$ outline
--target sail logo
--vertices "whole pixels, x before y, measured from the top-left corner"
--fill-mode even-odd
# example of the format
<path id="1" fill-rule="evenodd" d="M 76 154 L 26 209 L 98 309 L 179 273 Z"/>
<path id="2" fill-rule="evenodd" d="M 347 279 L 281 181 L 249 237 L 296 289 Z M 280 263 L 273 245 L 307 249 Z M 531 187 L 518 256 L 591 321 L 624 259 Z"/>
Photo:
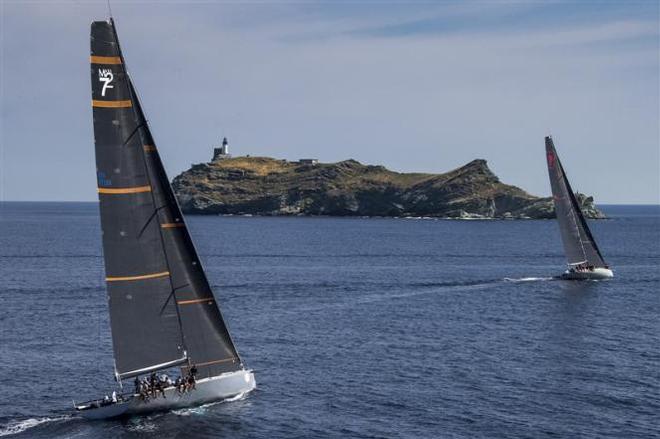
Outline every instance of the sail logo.
<path id="1" fill-rule="evenodd" d="M 99 69 L 99 81 L 104 83 L 101 92 L 101 96 L 105 97 L 106 90 L 109 88 L 114 88 L 114 86 L 110 85 L 114 78 L 113 72 L 109 69 Z"/>
<path id="2" fill-rule="evenodd" d="M 547 155 L 547 161 L 550 168 L 554 168 L 555 158 L 554 154 L 552 152 L 548 152 Z"/>
<path id="3" fill-rule="evenodd" d="M 104 187 L 110 186 L 112 185 L 112 181 L 108 178 L 104 172 L 100 171 L 97 172 L 97 178 L 98 184 L 100 187 Z"/>

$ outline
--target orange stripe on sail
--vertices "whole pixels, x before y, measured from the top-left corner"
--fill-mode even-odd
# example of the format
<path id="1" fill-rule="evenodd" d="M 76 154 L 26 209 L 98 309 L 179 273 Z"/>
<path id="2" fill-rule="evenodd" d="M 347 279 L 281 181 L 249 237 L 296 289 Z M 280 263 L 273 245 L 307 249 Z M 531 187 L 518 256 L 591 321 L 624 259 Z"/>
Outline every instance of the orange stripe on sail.
<path id="1" fill-rule="evenodd" d="M 132 101 L 130 100 L 105 101 L 102 100 L 92 100 L 92 106 L 99 108 L 128 108 L 132 107 Z"/>
<path id="2" fill-rule="evenodd" d="M 127 281 L 132 281 L 150 279 L 165 277 L 171 274 L 167 271 L 163 272 L 149 274 L 134 276 L 112 276 L 106 277 L 106 282 Z"/>
<path id="3" fill-rule="evenodd" d="M 90 62 L 94 64 L 110 64 L 115 65 L 122 64 L 121 59 L 120 57 L 116 56 L 92 56 L 94 55 L 90 56 Z"/>
<path id="4" fill-rule="evenodd" d="M 151 192 L 151 186 L 147 185 L 147 186 L 132 187 L 122 188 L 106 188 L 98 187 L 98 194 L 129 194 L 136 193 Z"/>
<path id="5" fill-rule="evenodd" d="M 165 229 L 174 228 L 180 228 L 185 227 L 185 224 L 183 223 L 163 223 L 162 225 L 161 223 L 161 228 Z"/>
<path id="6" fill-rule="evenodd" d="M 143 148 L 145 152 L 154 152 L 156 151 L 156 147 L 153 145 L 143 145 Z"/>
<path id="7" fill-rule="evenodd" d="M 209 297 L 207 298 L 197 299 L 187 300 L 177 301 L 177 304 L 181 305 L 185 305 L 203 303 L 210 303 L 215 300 L 214 299 L 213 297 Z"/>

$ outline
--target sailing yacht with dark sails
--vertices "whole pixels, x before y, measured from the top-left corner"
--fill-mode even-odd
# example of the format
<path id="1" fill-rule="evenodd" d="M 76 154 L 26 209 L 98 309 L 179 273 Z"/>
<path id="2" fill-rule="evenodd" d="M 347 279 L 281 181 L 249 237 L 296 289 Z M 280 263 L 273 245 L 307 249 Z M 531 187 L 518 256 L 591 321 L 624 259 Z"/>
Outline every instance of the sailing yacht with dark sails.
<path id="1" fill-rule="evenodd" d="M 184 392 L 172 386 L 164 387 L 162 395 L 145 398 L 133 392 L 120 394 L 116 401 L 92 401 L 74 406 L 84 417 L 98 419 L 192 406 L 222 400 L 243 394 L 255 388 L 254 373 L 245 367 L 236 349 L 205 274 L 166 174 L 134 87 L 126 69 L 113 19 L 91 23 L 91 82 L 98 189 L 108 298 L 115 364 L 115 378 L 121 387 L 123 381 L 159 372 L 179 370 L 182 377 L 196 371 L 195 388 Z"/>
<path id="2" fill-rule="evenodd" d="M 546 156 L 554 204 L 562 240 L 568 262 L 568 268 L 561 278 L 570 279 L 604 279 L 613 277 L 613 272 L 605 262 L 585 219 L 556 151 L 552 138 L 548 136 L 545 140 Z"/>

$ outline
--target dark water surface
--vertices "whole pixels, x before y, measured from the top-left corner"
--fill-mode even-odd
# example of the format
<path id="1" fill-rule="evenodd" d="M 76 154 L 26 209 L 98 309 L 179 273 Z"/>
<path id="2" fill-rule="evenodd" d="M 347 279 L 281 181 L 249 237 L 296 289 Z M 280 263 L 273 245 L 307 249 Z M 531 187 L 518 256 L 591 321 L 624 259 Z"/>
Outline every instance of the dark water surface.
<path id="1" fill-rule="evenodd" d="M 127 420 L 88 422 L 70 414 L 71 399 L 88 399 L 113 391 L 112 361 L 97 210 L 96 204 L 56 203 L 5 203 L 0 209 L 0 437 L 212 437 L 245 438 L 302 437 L 444 437 L 451 438 L 540 437 L 647 438 L 660 435 L 660 208 L 608 206 L 604 208 L 614 219 L 591 223 L 602 252 L 615 269 L 616 279 L 598 282 L 570 282 L 550 279 L 564 269 L 564 258 L 555 221 L 459 221 L 384 219 L 188 217 L 189 225 L 239 350 L 256 375 L 258 389 L 241 400 Z"/>

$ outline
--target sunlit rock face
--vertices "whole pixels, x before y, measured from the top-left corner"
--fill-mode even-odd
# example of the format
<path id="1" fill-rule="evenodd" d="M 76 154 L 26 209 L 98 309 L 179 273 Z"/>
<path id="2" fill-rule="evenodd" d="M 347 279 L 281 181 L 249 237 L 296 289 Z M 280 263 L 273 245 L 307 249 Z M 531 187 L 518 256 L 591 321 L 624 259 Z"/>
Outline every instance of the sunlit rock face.
<path id="1" fill-rule="evenodd" d="M 401 173 L 391 171 L 381 166 L 364 165 L 354 160 L 348 160 L 336 163 L 294 162 L 263 157 L 235 157 L 209 163 L 195 165 L 175 178 L 172 184 L 184 213 L 207 214 L 301 215 L 419 217 L 436 217 L 460 219 L 537 219 L 554 218 L 553 199 L 536 197 L 515 186 L 504 184 L 489 168 L 485 160 L 474 160 L 459 168 L 443 174 Z M 592 198 L 578 193 L 578 199 L 587 218 L 604 218 L 604 214 L 594 206 Z"/>

